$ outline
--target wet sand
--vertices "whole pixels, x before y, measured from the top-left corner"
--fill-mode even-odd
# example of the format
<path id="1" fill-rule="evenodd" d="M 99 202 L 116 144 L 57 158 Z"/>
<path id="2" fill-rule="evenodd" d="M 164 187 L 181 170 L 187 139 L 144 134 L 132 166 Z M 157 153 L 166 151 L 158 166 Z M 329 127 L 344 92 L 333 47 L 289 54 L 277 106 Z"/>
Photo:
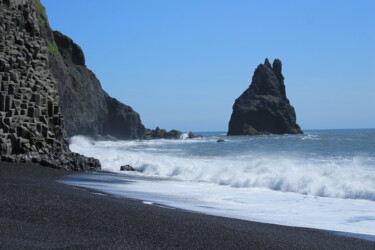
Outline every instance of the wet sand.
<path id="1" fill-rule="evenodd" d="M 74 248 L 139 249 L 375 249 L 375 242 L 341 236 L 328 232 L 318 230 L 274 225 L 206 215 L 180 210 L 145 204 L 141 201 L 116 197 L 81 188 L 78 188 L 55 182 L 67 175 L 76 173 L 31 165 L 0 162 L 0 249 Z"/>

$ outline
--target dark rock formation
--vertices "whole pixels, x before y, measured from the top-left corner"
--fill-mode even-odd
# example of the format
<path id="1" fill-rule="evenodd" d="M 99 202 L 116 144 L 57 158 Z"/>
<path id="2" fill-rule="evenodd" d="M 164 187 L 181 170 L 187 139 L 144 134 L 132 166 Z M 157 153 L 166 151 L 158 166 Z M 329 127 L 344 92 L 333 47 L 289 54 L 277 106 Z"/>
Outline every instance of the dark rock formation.
<path id="1" fill-rule="evenodd" d="M 14 1 L 10 1 L 8 4 L 1 2 L 0 17 L 0 27 L 1 32 L 0 41 L 0 60 L 2 65 L 0 75 L 0 114 L 1 154 L 19 154 L 33 152 L 45 153 L 65 151 L 67 147 L 62 127 L 63 121 L 59 111 L 58 100 L 58 94 L 53 77 L 49 71 L 47 66 L 48 60 L 48 54 L 45 42 L 40 36 L 36 35 L 38 31 L 33 8 L 29 5 L 19 5 Z M 34 27 L 32 33 L 26 30 L 30 25 Z"/>
<path id="2" fill-rule="evenodd" d="M 124 165 L 120 167 L 120 171 L 135 171 L 135 170 L 132 166 L 128 165 Z"/>
<path id="3" fill-rule="evenodd" d="M 80 47 L 69 38 L 54 30 L 52 38 L 56 42 L 59 54 L 50 56 L 49 66 L 55 78 L 57 79 L 60 98 L 60 105 L 61 111 L 65 119 L 65 125 L 68 136 L 79 135 L 95 136 L 100 135 L 104 136 L 108 135 L 113 136 L 119 139 L 139 139 L 143 138 L 144 128 L 138 113 L 134 111 L 131 107 L 123 104 L 114 98 L 110 97 L 101 87 L 101 84 L 92 71 L 85 66 L 85 60 L 84 55 Z"/>
<path id="4" fill-rule="evenodd" d="M 107 104 L 108 110 L 108 119 L 101 134 L 114 136 L 119 139 L 139 139 L 143 138 L 145 128 L 141 122 L 140 115 L 136 112 L 129 106 L 126 105 L 111 97 L 103 91 L 105 94 L 105 99 Z"/>
<path id="5" fill-rule="evenodd" d="M 303 133 L 296 121 L 296 115 L 293 106 L 291 106 L 286 96 L 284 80 L 282 73 L 282 64 L 279 59 L 275 59 L 272 66 L 267 58 L 264 64 L 260 64 L 255 71 L 253 76 L 251 85 L 235 102 L 233 106 L 233 112 L 229 124 L 228 135 L 248 135 L 271 134 L 298 134 Z"/>
<path id="6" fill-rule="evenodd" d="M 157 128 L 153 130 L 149 129 L 145 129 L 145 131 L 143 139 L 147 139 L 145 140 L 152 139 L 181 139 L 182 137 L 182 132 L 177 130 L 170 130 L 168 133 L 168 131 L 164 129 L 160 129 L 159 127 L 155 127 Z M 202 136 L 200 135 L 194 135 L 191 131 L 187 133 L 187 138 L 189 139 L 198 138 L 202 138 Z"/>
<path id="7" fill-rule="evenodd" d="M 164 129 L 160 129 L 158 126 L 155 130 L 147 129 L 145 129 L 145 131 L 143 139 L 180 139 L 182 134 L 180 131 L 174 130 L 170 130 L 169 132 Z"/>
<path id="8" fill-rule="evenodd" d="M 53 52 L 53 43 L 44 37 L 42 32 L 48 23 L 39 1 L 21 0 L 0 0 L 0 153 L 2 160 L 11 161 L 29 161 L 48 166 L 79 170 L 100 168 L 100 163 L 96 160 L 71 153 L 68 148 L 68 143 L 64 127 L 64 121 L 60 112 L 59 103 L 59 95 L 56 81 L 49 69 L 49 53 Z"/>
<path id="9" fill-rule="evenodd" d="M 22 43 L 21 51 L 26 44 L 29 51 L 11 55 L 13 58 L 0 58 L 0 70 L 6 72 L 13 67 L 27 67 L 31 62 L 33 67 L 40 61 L 46 73 L 39 70 L 41 79 L 33 79 L 43 84 L 49 81 L 50 87 L 54 91 L 53 95 L 59 96 L 59 100 L 52 103 L 52 109 L 56 111 L 58 115 L 64 117 L 64 129 L 57 127 L 61 130 L 58 134 L 61 138 L 65 138 L 65 132 L 68 137 L 79 134 L 99 138 L 134 139 L 156 139 L 160 138 L 171 139 L 180 138 L 181 132 L 174 130 L 168 132 L 164 130 L 145 130 L 138 113 L 128 106 L 111 97 L 101 88 L 101 84 L 92 71 L 85 66 L 85 57 L 82 50 L 73 40 L 59 32 L 51 30 L 45 10 L 39 0 L 9 0 L 4 2 L 4 6 L 11 6 L 16 10 L 10 25 L 16 25 L 22 30 L 20 34 L 10 35 L 13 41 L 7 41 L 8 44 L 1 45 L 0 50 L 10 43 Z M 8 35 L 4 33 L 10 28 L 5 24 L 0 26 L 0 35 L 5 43 Z M 18 73 L 9 71 L 9 79 L 14 82 L 20 78 Z M 1 100 L 4 104 L 10 100 Z M 24 133 L 20 126 L 19 133 Z M 27 112 L 33 112 L 32 110 L 27 108 Z M 62 143 L 65 147 L 67 151 L 67 144 Z M 44 146 L 42 150 L 49 151 Z M 34 38 L 37 38 L 37 42 L 33 42 Z M 10 90 L 14 89 L 11 83 Z M 15 62 L 20 64 L 14 66 Z"/>
<path id="10" fill-rule="evenodd" d="M 204 136 L 199 135 L 195 135 L 193 132 L 189 131 L 188 134 L 188 138 L 191 139 L 197 138 L 201 138 Z"/>
<path id="11" fill-rule="evenodd" d="M 67 64 L 80 65 L 84 66 L 85 64 L 85 59 L 84 54 L 82 50 L 78 45 L 73 42 L 74 41 L 60 32 L 58 31 L 53 31 L 53 37 L 55 41 L 60 53 L 63 57 L 65 61 Z"/>

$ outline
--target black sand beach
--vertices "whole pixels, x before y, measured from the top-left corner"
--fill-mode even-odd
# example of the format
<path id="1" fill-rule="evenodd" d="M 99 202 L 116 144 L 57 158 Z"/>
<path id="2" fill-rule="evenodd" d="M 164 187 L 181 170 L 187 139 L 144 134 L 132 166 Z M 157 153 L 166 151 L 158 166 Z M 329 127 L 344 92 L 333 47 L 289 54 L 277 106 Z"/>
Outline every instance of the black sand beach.
<path id="1" fill-rule="evenodd" d="M 55 181 L 73 172 L 40 167 L 35 165 L 0 163 L 0 249 L 77 248 L 136 249 L 375 249 L 375 242 L 340 236 L 327 232 L 310 229 L 288 227 L 251 222 L 206 215 L 144 204 L 140 201 L 97 194 L 97 192 L 65 185 Z"/>

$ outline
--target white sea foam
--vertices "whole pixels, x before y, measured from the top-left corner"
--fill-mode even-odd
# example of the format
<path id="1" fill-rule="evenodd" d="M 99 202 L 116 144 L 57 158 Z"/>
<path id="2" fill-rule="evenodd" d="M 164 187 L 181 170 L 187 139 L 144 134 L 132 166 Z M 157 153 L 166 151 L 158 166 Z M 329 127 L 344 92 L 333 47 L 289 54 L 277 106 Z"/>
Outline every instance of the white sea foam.
<path id="1" fill-rule="evenodd" d="M 300 139 L 305 140 L 320 140 L 321 138 L 319 136 L 311 134 L 307 134 L 305 135 Z"/>
<path id="2" fill-rule="evenodd" d="M 374 144 L 368 134 L 332 133 L 323 132 L 319 134 L 312 133 L 296 136 L 229 137 L 222 144 L 215 141 L 223 136 L 210 134 L 207 138 L 195 139 L 173 140 L 125 141 L 92 141 L 88 138 L 78 136 L 72 138 L 70 147 L 72 151 L 100 159 L 104 170 L 119 172 L 120 165 L 129 164 L 139 171 L 122 174 L 106 174 L 102 175 L 88 174 L 80 176 L 75 175 L 63 182 L 73 185 L 87 187 L 111 194 L 116 197 L 123 196 L 138 199 L 149 205 L 173 207 L 222 216 L 263 222 L 364 234 L 375 235 L 375 162 L 373 152 Z"/>
<path id="3" fill-rule="evenodd" d="M 70 147 L 72 151 L 97 158 L 101 161 L 103 170 L 118 172 L 121 165 L 129 164 L 144 175 L 210 183 L 238 188 L 267 188 L 271 190 L 324 197 L 362 199 L 375 201 L 375 173 L 374 168 L 365 157 L 323 157 L 311 158 L 273 154 L 259 155 L 254 153 L 224 156 L 217 155 L 209 156 L 195 156 L 184 154 L 178 145 L 187 144 L 207 143 L 207 140 L 194 139 L 190 140 L 162 140 L 140 141 L 116 141 L 92 142 L 87 138 L 78 136 L 72 138 Z"/>
<path id="4" fill-rule="evenodd" d="M 188 133 L 184 133 L 182 134 L 181 134 L 180 138 L 183 139 L 187 139 L 188 137 Z"/>
<path id="5" fill-rule="evenodd" d="M 214 215 L 275 224 L 323 229 L 362 234 L 375 235 L 375 218 L 374 211 L 375 201 L 319 197 L 309 195 L 303 195 L 289 192 L 285 193 L 262 188 L 235 188 L 228 186 L 220 186 L 211 183 L 183 181 L 162 180 L 150 177 L 146 178 L 133 177 L 126 175 L 86 175 L 75 175 L 63 181 L 67 184 L 87 187 L 109 193 L 117 197 L 120 196 L 137 199 L 148 205 L 160 204 L 169 207 L 174 207 Z"/>

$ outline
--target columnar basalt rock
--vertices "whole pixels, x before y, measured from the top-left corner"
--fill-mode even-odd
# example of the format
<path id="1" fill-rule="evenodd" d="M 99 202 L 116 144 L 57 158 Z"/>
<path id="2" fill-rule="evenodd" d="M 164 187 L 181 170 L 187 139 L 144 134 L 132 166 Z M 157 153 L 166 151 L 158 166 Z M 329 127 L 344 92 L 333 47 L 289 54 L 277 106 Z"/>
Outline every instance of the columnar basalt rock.
<path id="1" fill-rule="evenodd" d="M 233 106 L 233 112 L 229 124 L 228 135 L 248 135 L 271 134 L 298 134 L 303 133 L 296 121 L 296 115 L 293 106 L 291 106 L 286 94 L 284 82 L 284 78 L 282 74 L 282 64 L 279 59 L 275 59 L 272 66 L 267 58 L 264 64 L 260 64 L 255 71 L 253 76 L 251 85 L 235 102 Z"/>
<path id="2" fill-rule="evenodd" d="M 59 97 L 57 89 L 57 83 L 48 66 L 48 45 L 40 33 L 40 26 L 35 7 L 30 0 L 0 0 L 0 154 L 3 160 L 16 161 L 16 160 L 37 162 L 46 165 L 71 169 L 90 169 L 100 167 L 100 163 L 94 159 L 90 159 L 70 153 L 62 116 L 59 107 Z"/>
<path id="3" fill-rule="evenodd" d="M 33 152 L 46 153 L 56 151 L 66 151 L 66 143 L 63 130 L 63 120 L 59 112 L 58 99 L 57 91 L 55 85 L 56 83 L 47 67 L 47 62 L 48 54 L 45 41 L 37 35 L 38 27 L 34 25 L 33 31 L 26 29 L 36 22 L 35 15 L 30 5 L 26 4 L 18 4 L 14 1 L 9 1 L 9 4 L 1 3 L 0 24 L 2 35 L 0 39 L 1 43 L 0 59 L 2 65 L 0 75 L 1 80 L 0 85 L 0 110 L 1 114 L 0 123 L 2 147 L 1 154 L 17 154 Z"/>

